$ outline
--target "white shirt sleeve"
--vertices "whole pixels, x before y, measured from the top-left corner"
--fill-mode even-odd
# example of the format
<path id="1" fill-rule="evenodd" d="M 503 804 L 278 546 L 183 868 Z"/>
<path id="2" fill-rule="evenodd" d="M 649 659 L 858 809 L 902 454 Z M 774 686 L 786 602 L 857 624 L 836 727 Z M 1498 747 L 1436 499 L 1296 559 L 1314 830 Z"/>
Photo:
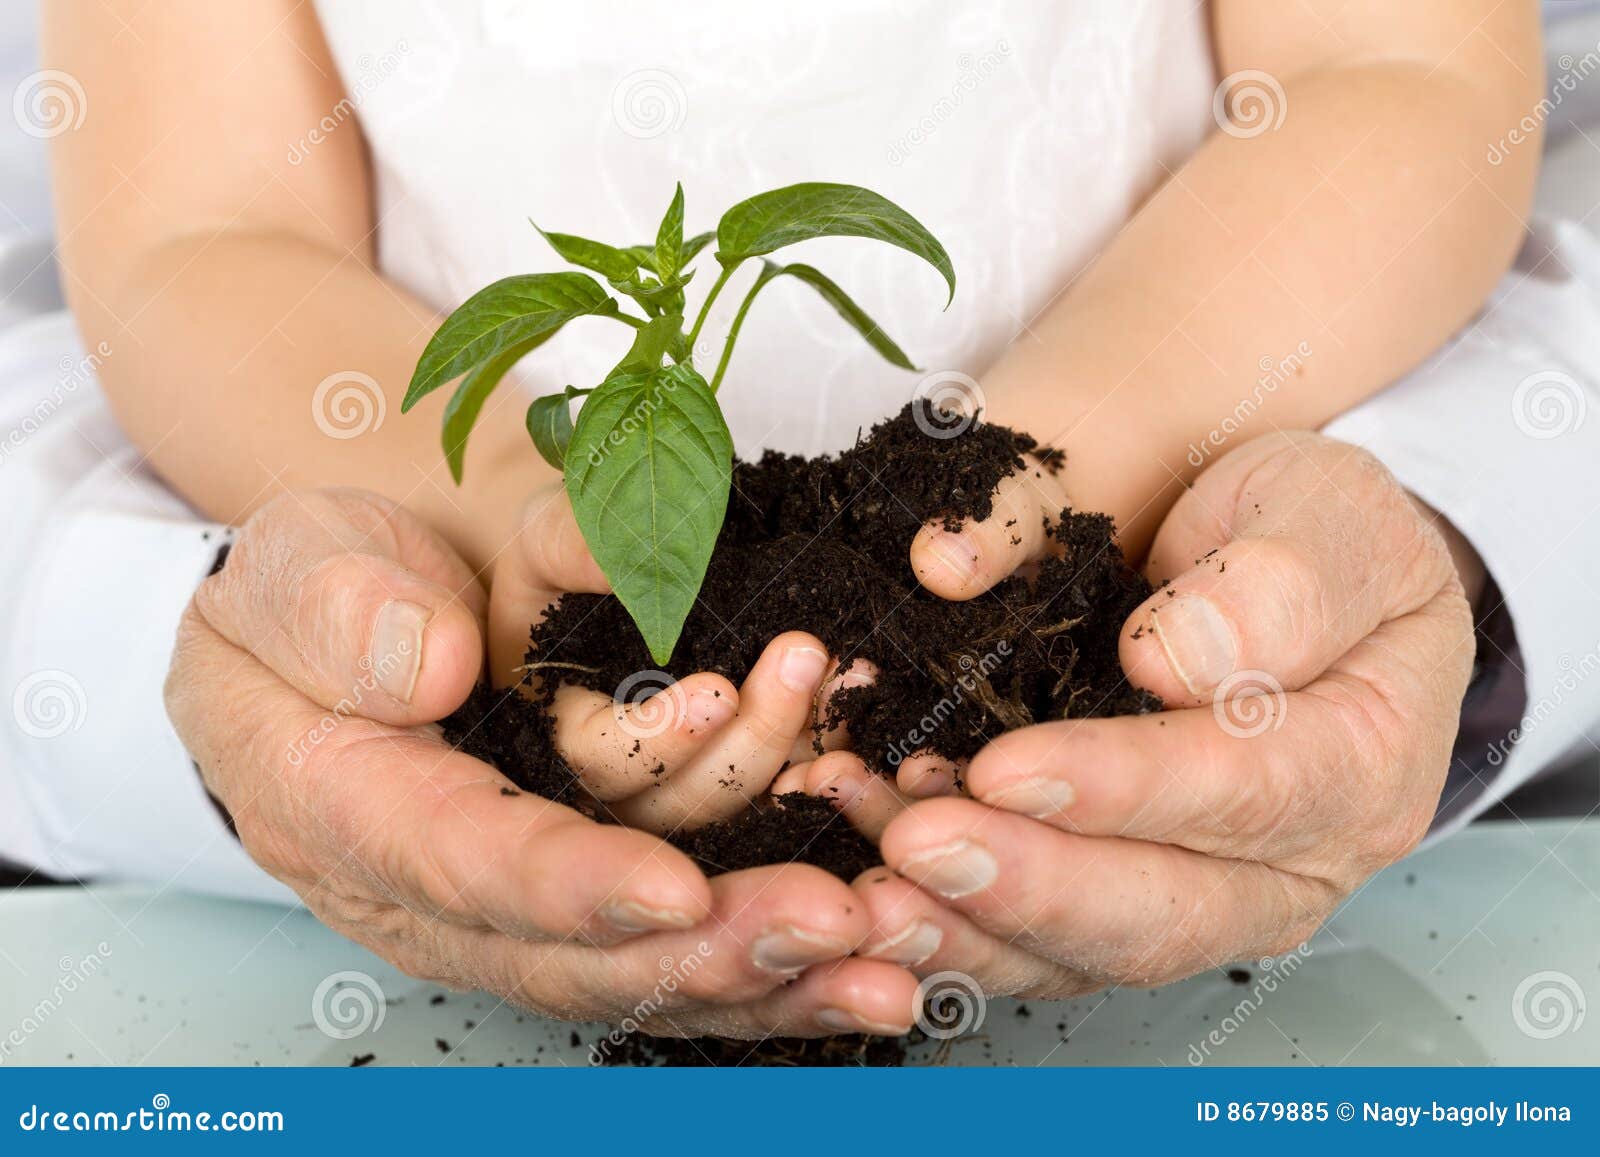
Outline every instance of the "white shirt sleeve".
<path id="1" fill-rule="evenodd" d="M 227 829 L 165 714 L 162 688 L 179 618 L 196 586 L 212 568 L 226 531 L 200 519 L 157 480 L 118 430 L 96 383 L 95 370 L 117 352 L 108 347 L 85 353 L 66 314 L 56 314 L 0 332 L 0 489 L 11 548 L 0 561 L 0 690 L 7 710 L 0 718 L 0 859 L 65 878 L 136 879 L 187 890 L 292 903 L 294 894 L 256 867 Z"/>
<path id="2" fill-rule="evenodd" d="M 1384 393 L 1328 424 L 1325 433 L 1369 448 L 1411 491 L 1449 519 L 1476 548 L 1495 584 L 1479 620 L 1508 612 L 1511 632 L 1480 647 L 1480 684 L 1467 700 L 1453 766 L 1434 835 L 1455 829 L 1537 774 L 1576 753 L 1600 751 L 1600 585 L 1600 377 L 1600 240 L 1560 208 L 1574 182 L 1600 188 L 1599 158 L 1580 137 L 1548 158 L 1531 239 L 1478 320 L 1425 365 Z"/>

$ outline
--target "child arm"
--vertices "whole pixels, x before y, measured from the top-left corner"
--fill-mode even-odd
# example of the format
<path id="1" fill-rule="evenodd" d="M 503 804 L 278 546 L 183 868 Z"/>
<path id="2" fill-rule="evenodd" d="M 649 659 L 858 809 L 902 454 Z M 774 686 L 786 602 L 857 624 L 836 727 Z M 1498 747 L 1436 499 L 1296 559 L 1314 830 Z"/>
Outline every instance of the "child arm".
<path id="1" fill-rule="evenodd" d="M 1535 110 L 1544 91 L 1537 5 L 1530 2 L 1314 3 L 1286 5 L 1267 0 L 1221 0 L 1214 10 L 1214 36 L 1223 100 L 1237 94 L 1236 121 L 1218 129 L 1158 190 L 1096 261 L 1027 326 L 983 381 L 989 419 L 1023 429 L 1066 451 L 1065 489 L 1075 506 L 1114 514 L 1130 557 L 1141 557 L 1166 510 L 1196 473 L 1225 449 L 1273 429 L 1314 428 L 1391 383 L 1432 353 L 1480 308 L 1522 241 L 1539 158 L 1538 129 L 1512 147 L 1503 138 Z M 1241 86 L 1253 85 L 1265 102 L 1253 105 Z"/>

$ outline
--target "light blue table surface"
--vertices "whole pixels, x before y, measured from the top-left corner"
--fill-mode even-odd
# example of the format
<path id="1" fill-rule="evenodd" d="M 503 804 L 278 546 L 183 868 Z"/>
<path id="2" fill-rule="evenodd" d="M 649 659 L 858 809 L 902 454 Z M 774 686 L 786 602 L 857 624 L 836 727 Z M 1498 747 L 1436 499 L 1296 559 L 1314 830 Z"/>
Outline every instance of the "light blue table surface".
<path id="1" fill-rule="evenodd" d="M 949 1063 L 1083 1065 L 1100 1064 L 1439 1065 L 1600 1063 L 1600 1015 L 1586 1017 L 1589 996 L 1600 995 L 1600 821 L 1546 820 L 1478 825 L 1380 875 L 1346 905 L 1302 955 L 1245 964 L 1249 980 L 1215 971 L 1161 990 L 1118 990 L 1059 1005 L 990 1001 L 980 1030 L 945 1049 Z M 369 953 L 326 931 L 307 913 L 119 886 L 21 889 L 0 896 L 0 1064 L 235 1065 L 346 1065 L 359 1054 L 389 1065 L 585 1064 L 599 1029 L 559 1025 L 520 1012 L 487 995 L 454 993 L 405 977 Z"/>

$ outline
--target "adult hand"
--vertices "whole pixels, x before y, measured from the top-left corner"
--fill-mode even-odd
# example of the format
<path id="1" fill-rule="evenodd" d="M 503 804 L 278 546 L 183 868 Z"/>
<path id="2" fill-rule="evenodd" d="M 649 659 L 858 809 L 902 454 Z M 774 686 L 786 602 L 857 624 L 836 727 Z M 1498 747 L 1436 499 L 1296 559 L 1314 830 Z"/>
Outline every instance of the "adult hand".
<path id="1" fill-rule="evenodd" d="M 740 688 L 715 672 L 693 673 L 639 703 L 618 703 L 614 696 L 570 685 L 559 687 L 553 698 L 556 746 L 587 788 L 622 823 L 662 833 L 732 817 L 768 788 L 788 760 L 814 758 L 814 743 L 832 691 L 871 680 L 875 668 L 860 659 L 840 674 L 819 639 L 805 632 L 786 632 L 770 642 Z M 490 657 L 498 686 L 518 683 L 532 625 L 540 620 L 548 607 L 566 592 L 609 593 L 610 585 L 585 544 L 563 487 L 558 481 L 532 495 L 518 535 L 496 561 L 489 601 Z M 825 750 L 842 743 L 838 730 L 819 734 Z"/>
<path id="2" fill-rule="evenodd" d="M 1046 723 L 1002 735 L 972 759 L 966 780 L 975 799 L 934 799 L 908 805 L 846 753 L 832 754 L 807 769 L 808 787 L 834 798 L 881 842 L 887 866 L 856 881 L 876 925 L 863 955 L 931 971 L 959 968 L 995 991 L 1060 998 L 1108 984 L 1158 985 L 1237 959 L 1282 951 L 1305 940 L 1352 889 L 1414 847 L 1430 825 L 1444 778 L 1474 649 L 1470 613 L 1443 537 L 1381 465 L 1359 449 L 1311 433 L 1257 439 L 1220 460 L 1180 499 L 1158 534 L 1148 567 L 1154 581 L 1171 580 L 1129 618 L 1121 637 L 1121 658 L 1130 678 L 1162 695 L 1170 709 L 1156 715 Z"/>
<path id="3" fill-rule="evenodd" d="M 895 965 L 848 958 L 870 926 L 848 886 L 814 867 L 790 864 L 706 879 L 686 856 L 652 835 L 595 822 L 568 808 L 514 790 L 496 770 L 446 746 L 430 723 L 461 703 L 482 665 L 484 596 L 464 563 L 418 520 L 379 497 L 352 490 L 285 495 L 260 510 L 241 531 L 226 566 L 202 585 L 183 620 L 167 685 L 168 710 L 212 792 L 232 813 L 243 845 L 265 869 L 291 886 L 322 921 L 412 974 L 493 992 L 547 1015 L 578 1019 L 640 1019 L 650 1032 L 816 1035 L 848 1029 L 903 1031 L 912 1022 L 915 979 Z M 671 993 L 663 990 L 666 957 L 687 963 Z"/>

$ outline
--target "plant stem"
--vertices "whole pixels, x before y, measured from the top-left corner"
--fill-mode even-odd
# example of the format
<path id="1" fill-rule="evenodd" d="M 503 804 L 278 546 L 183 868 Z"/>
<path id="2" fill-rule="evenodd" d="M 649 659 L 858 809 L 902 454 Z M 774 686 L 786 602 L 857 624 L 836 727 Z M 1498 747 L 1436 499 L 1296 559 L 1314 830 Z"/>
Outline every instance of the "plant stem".
<path id="1" fill-rule="evenodd" d="M 637 330 L 642 328 L 646 323 L 646 321 L 620 311 L 609 315 Z"/>
<path id="2" fill-rule="evenodd" d="M 741 329 L 746 316 L 755 298 L 761 289 L 774 278 L 773 267 L 768 263 L 747 294 L 740 306 L 732 322 L 715 372 L 710 382 L 710 389 L 713 394 L 717 392 L 729 362 L 733 348 Z"/>
<path id="3" fill-rule="evenodd" d="M 708 316 L 710 309 L 726 283 L 741 262 L 723 265 L 720 273 L 707 296 L 686 339 L 689 352 L 688 357 L 692 365 L 693 350 L 695 343 Z"/>

